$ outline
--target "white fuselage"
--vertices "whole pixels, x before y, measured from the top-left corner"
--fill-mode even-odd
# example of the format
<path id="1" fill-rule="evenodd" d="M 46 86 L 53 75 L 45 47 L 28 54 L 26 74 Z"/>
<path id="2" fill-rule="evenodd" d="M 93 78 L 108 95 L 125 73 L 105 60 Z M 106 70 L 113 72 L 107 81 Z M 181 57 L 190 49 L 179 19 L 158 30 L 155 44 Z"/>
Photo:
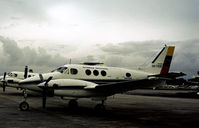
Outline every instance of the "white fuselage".
<path id="1" fill-rule="evenodd" d="M 81 80 L 89 82 L 100 85 L 100 84 L 104 84 L 112 82 L 118 82 L 122 81 L 133 80 L 146 79 L 150 73 L 145 72 L 137 70 L 131 70 L 129 69 L 112 67 L 100 66 L 80 65 L 71 64 L 69 65 L 65 65 L 50 73 L 46 73 L 42 74 L 44 82 L 47 79 L 52 76 L 54 80 L 58 79 L 62 79 L 63 82 L 65 80 L 63 79 Z M 81 89 L 71 88 L 69 89 L 63 89 L 55 90 L 54 93 L 55 95 L 64 96 L 86 97 L 88 96 L 95 95 L 97 94 L 87 90 Z M 21 87 L 36 91 L 42 91 L 42 89 L 37 86 L 37 85 L 42 82 L 38 74 L 36 76 L 25 79 L 21 81 Z M 71 85 L 67 82 L 64 83 L 59 85 L 67 87 L 66 86 L 68 85 L 77 87 L 77 85 Z"/>

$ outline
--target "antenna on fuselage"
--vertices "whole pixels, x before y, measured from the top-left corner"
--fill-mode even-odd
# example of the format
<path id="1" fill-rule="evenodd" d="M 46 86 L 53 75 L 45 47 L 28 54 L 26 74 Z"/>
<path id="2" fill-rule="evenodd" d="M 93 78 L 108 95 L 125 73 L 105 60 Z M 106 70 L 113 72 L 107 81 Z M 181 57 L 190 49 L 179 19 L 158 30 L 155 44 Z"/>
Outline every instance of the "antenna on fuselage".
<path id="1" fill-rule="evenodd" d="M 72 61 L 70 57 L 69 64 L 71 64 L 71 60 Z"/>

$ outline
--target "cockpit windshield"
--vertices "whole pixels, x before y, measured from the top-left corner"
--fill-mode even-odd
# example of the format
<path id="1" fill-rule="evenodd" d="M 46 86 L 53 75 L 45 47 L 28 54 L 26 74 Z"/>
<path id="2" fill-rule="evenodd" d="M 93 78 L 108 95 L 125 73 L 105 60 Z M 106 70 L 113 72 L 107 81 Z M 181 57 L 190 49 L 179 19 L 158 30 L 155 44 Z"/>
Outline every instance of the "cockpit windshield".
<path id="1" fill-rule="evenodd" d="M 58 72 L 62 73 L 68 68 L 66 67 L 60 67 L 56 69 L 51 72 Z"/>
<path id="2" fill-rule="evenodd" d="M 8 72 L 8 76 L 12 77 L 12 73 L 10 72 Z"/>

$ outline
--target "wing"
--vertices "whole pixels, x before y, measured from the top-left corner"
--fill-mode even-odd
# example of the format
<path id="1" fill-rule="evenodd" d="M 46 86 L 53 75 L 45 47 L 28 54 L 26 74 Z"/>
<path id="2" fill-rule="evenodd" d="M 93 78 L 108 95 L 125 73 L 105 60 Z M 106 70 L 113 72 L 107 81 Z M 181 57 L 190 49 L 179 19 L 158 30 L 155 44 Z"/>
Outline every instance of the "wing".
<path id="1" fill-rule="evenodd" d="M 102 84 L 95 86 L 87 88 L 84 89 L 86 89 L 99 92 L 104 94 L 107 95 L 112 95 L 116 93 L 120 93 L 125 92 L 131 90 L 146 88 L 159 86 L 160 85 L 164 83 L 165 81 L 166 80 L 177 77 L 182 76 L 186 75 L 185 74 L 181 72 L 179 73 L 175 72 L 172 72 L 164 74 L 150 75 L 147 79 L 135 80 L 131 80 L 119 82 L 104 84 Z"/>
<path id="2" fill-rule="evenodd" d="M 88 88 L 88 90 L 96 91 L 108 96 L 109 95 L 113 95 L 113 94 L 125 92 L 131 90 L 139 89 L 144 88 L 157 86 L 157 85 L 161 84 L 162 80 L 157 80 L 157 79 L 155 80 L 144 79 L 140 80 L 130 80 L 126 81 L 118 82 L 113 83 L 105 84 L 98 85 L 93 88 Z"/>

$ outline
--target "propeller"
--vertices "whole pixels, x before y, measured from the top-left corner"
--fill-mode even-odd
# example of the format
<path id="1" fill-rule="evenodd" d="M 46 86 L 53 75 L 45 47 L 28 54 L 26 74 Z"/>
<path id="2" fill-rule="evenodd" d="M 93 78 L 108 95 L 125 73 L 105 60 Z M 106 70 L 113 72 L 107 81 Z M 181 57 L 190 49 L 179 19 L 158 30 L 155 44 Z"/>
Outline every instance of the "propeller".
<path id="1" fill-rule="evenodd" d="M 3 83 L 3 87 L 2 85 L 3 89 L 3 92 L 5 92 L 6 84 L 6 79 L 5 81 L 6 77 L 6 72 L 4 72 L 4 76 L 2 81 Z"/>
<path id="2" fill-rule="evenodd" d="M 28 75 L 28 66 L 25 66 L 24 75 L 24 79 L 26 79 Z"/>
<path id="3" fill-rule="evenodd" d="M 53 77 L 52 76 L 48 78 L 43 85 L 43 90 L 42 94 L 43 98 L 42 103 L 43 108 L 47 107 L 46 106 L 46 100 L 48 87 L 48 83 L 51 79 L 52 80 Z M 43 77 L 42 74 L 39 74 L 41 81 L 43 81 Z"/>

